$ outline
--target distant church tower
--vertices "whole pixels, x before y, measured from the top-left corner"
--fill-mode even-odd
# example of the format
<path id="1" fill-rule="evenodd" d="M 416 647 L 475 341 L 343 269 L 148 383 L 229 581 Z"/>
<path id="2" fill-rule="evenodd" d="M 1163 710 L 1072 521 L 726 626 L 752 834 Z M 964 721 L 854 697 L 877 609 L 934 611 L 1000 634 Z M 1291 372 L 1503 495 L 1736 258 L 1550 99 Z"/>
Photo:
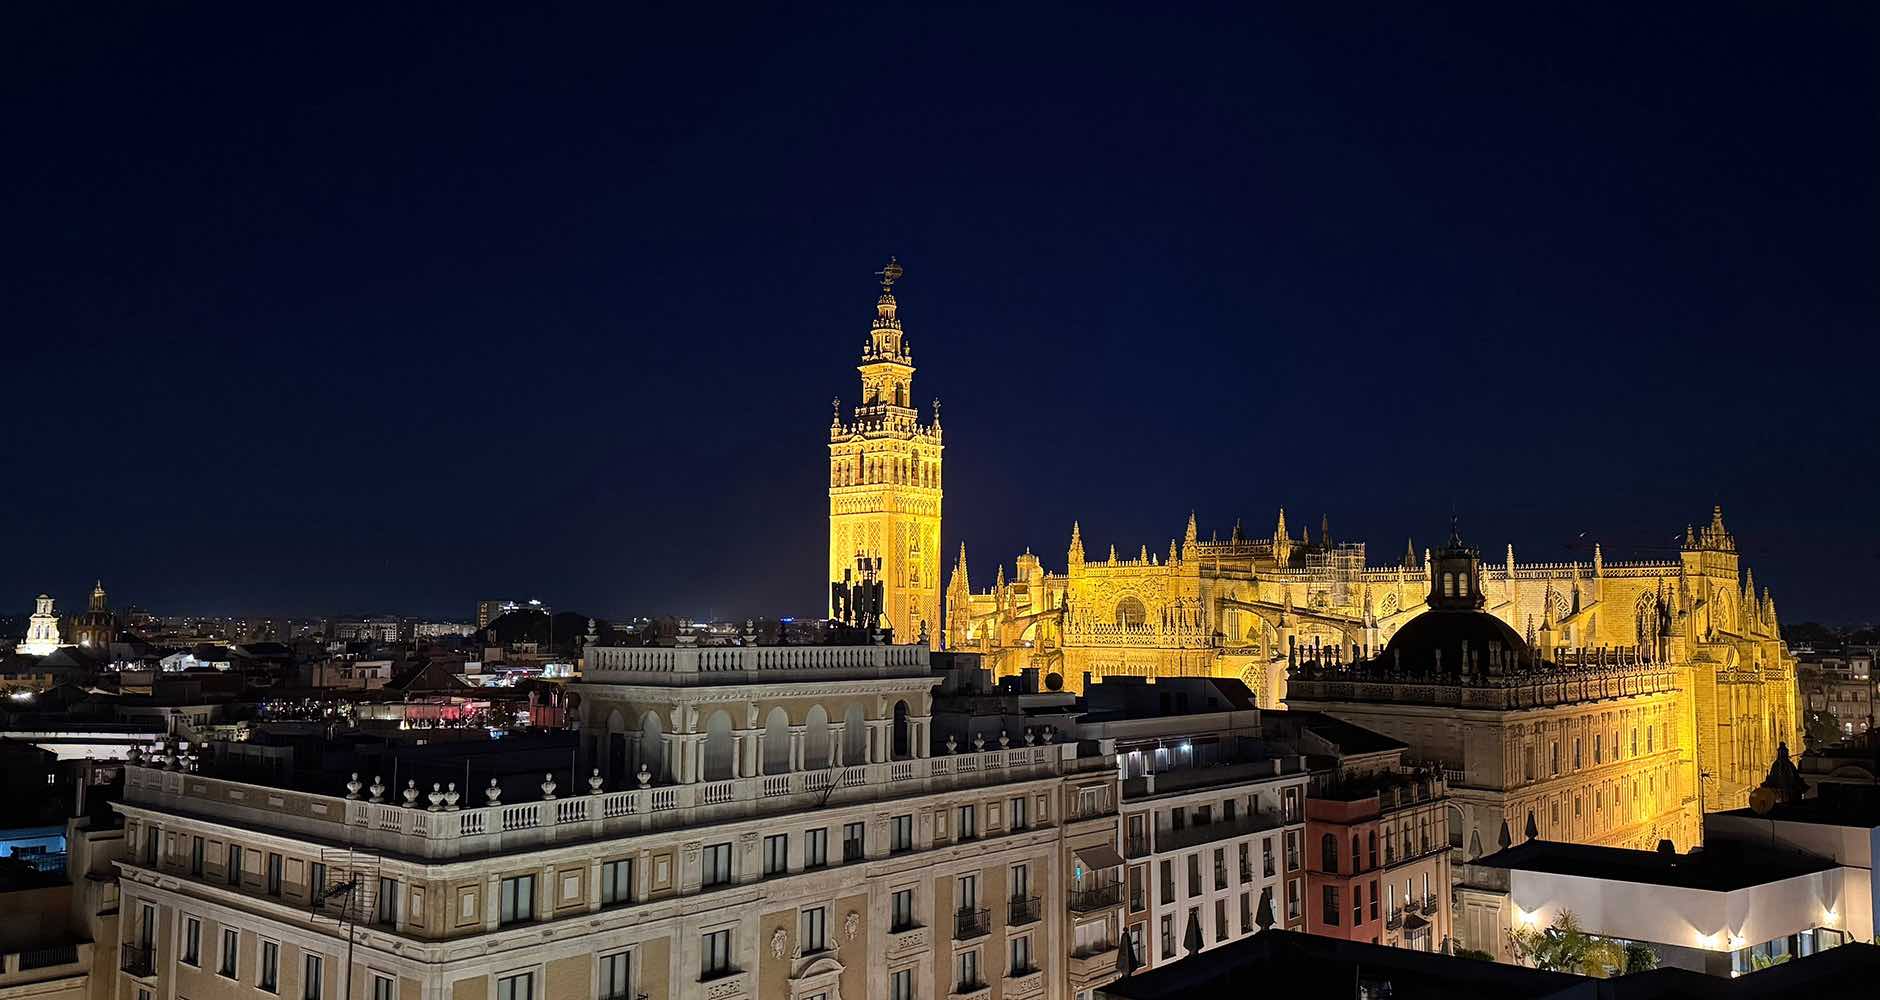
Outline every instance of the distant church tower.
<path id="1" fill-rule="evenodd" d="M 65 644 L 61 641 L 59 620 L 54 610 L 54 599 L 42 593 L 36 599 L 34 613 L 30 616 L 27 635 L 16 647 L 16 651 L 24 655 L 42 656 L 54 652 Z"/>
<path id="2" fill-rule="evenodd" d="M 845 424 L 840 399 L 836 400 L 829 438 L 830 531 L 828 581 L 839 581 L 857 568 L 858 559 L 880 560 L 886 622 L 899 642 L 914 642 L 924 632 L 936 648 L 941 632 L 940 606 L 941 580 L 942 438 L 939 401 L 935 400 L 931 424 L 922 424 L 912 397 L 913 367 L 910 348 L 902 330 L 892 286 L 903 274 L 901 266 L 892 259 L 880 273 L 882 290 L 870 335 L 860 355 L 861 398 Z"/>

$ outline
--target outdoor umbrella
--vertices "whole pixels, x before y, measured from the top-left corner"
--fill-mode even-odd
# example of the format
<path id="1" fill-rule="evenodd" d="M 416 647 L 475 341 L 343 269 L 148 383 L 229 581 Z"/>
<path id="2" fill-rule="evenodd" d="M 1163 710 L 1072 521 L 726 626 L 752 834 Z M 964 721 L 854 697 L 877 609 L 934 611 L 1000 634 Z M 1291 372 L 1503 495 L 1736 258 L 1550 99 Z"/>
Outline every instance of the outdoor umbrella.
<path id="1" fill-rule="evenodd" d="M 1203 933 L 1200 927 L 1196 910 L 1191 910 L 1184 938 L 1184 948 L 1191 955 L 1199 952 L 1204 947 L 1204 940 Z"/>

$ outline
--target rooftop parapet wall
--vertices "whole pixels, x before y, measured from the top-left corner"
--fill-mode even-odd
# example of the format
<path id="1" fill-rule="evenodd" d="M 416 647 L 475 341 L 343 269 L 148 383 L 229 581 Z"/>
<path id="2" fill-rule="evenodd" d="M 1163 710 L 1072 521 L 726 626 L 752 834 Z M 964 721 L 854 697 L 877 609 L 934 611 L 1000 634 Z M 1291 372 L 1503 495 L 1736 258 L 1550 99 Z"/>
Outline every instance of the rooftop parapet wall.
<path id="1" fill-rule="evenodd" d="M 1079 758 L 1079 745 L 1066 743 L 941 756 L 589 794 L 561 788 L 562 797 L 473 807 L 432 807 L 427 790 L 411 806 L 248 784 L 195 773 L 127 765 L 123 805 L 334 844 L 351 844 L 391 856 L 443 861 L 730 822 L 770 815 L 795 816 L 826 806 L 850 805 L 1113 770 L 1114 763 L 1102 757 Z M 403 797 L 388 788 L 387 799 Z"/>
<path id="2" fill-rule="evenodd" d="M 752 684 L 778 684 L 811 681 L 900 679 L 926 677 L 931 673 L 929 648 L 923 644 L 867 646 L 757 646 L 689 648 L 658 647 L 590 647 L 585 654 L 584 683 L 677 686 Z"/>

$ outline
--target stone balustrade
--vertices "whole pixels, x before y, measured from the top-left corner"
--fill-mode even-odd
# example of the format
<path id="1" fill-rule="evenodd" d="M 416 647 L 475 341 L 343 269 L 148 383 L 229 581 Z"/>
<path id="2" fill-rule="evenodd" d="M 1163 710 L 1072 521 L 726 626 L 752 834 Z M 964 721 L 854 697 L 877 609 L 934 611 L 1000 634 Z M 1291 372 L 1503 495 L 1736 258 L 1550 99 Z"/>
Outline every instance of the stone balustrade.
<path id="1" fill-rule="evenodd" d="M 930 651 L 924 644 L 893 645 L 682 647 L 628 647 L 590 646 L 584 653 L 583 683 L 663 686 L 685 686 L 798 682 L 808 680 L 851 680 L 897 678 L 922 678 L 930 675 Z"/>
<path id="2" fill-rule="evenodd" d="M 547 800 L 431 810 L 422 796 L 414 807 L 228 781 L 205 774 L 127 765 L 125 804 L 227 818 L 246 825 L 434 860 L 535 849 L 554 844 L 621 836 L 771 815 L 795 815 L 821 806 L 892 800 L 953 790 L 1051 778 L 1082 771 L 1075 743 L 997 749 L 896 761 L 571 796 Z"/>

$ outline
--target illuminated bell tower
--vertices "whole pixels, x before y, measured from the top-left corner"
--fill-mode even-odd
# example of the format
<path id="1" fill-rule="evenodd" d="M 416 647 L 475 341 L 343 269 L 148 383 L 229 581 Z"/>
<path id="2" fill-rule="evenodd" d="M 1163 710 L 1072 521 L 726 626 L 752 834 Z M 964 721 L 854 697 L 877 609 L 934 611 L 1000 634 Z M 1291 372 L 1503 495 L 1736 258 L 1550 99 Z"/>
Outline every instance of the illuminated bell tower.
<path id="1" fill-rule="evenodd" d="M 940 635 L 942 462 L 942 438 L 939 401 L 935 400 L 932 423 L 923 425 L 912 399 L 913 367 L 909 345 L 902 331 L 892 286 L 903 274 L 902 268 L 892 259 L 880 273 L 882 289 L 868 342 L 863 347 L 860 364 L 861 398 L 845 424 L 840 399 L 836 400 L 829 438 L 830 537 L 826 583 L 843 579 L 844 570 L 854 572 L 859 557 L 880 560 L 884 615 L 898 642 L 914 642 L 923 632 L 936 648 Z"/>

